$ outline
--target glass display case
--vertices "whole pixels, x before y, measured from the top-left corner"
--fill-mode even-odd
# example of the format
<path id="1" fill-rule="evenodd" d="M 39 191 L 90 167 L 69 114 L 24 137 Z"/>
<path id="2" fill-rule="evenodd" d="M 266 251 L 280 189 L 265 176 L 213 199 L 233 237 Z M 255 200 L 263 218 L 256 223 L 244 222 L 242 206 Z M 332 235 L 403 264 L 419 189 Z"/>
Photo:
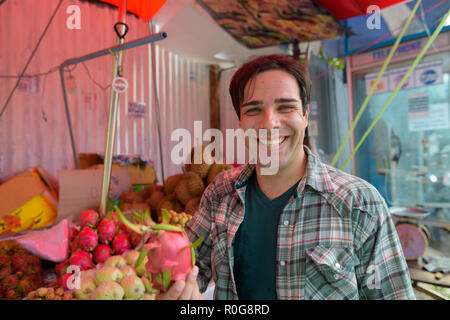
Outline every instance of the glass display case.
<path id="1" fill-rule="evenodd" d="M 442 232 L 432 229 L 437 226 L 446 231 L 447 237 L 450 229 L 450 39 L 450 30 L 440 34 L 386 110 L 356 154 L 352 172 L 375 186 L 391 208 L 405 207 L 422 209 L 429 213 L 416 218 L 421 224 L 431 227 L 431 239 L 440 243 L 441 249 L 450 255 L 450 238 L 444 241 Z M 424 37 L 402 42 L 377 86 L 375 91 L 354 132 L 354 145 L 358 142 L 384 105 L 428 39 Z M 384 60 L 389 53 L 390 47 L 384 47 L 351 57 L 347 60 L 350 94 L 350 112 L 356 115 L 376 78 Z"/>

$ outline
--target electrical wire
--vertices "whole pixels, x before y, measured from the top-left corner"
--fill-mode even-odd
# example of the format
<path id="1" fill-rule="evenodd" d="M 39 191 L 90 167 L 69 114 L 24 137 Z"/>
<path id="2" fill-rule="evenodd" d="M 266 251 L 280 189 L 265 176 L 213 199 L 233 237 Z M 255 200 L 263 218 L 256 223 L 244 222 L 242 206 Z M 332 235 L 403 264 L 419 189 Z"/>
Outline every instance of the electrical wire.
<path id="1" fill-rule="evenodd" d="M 86 71 L 88 76 L 90 79 L 92 81 L 101 89 L 104 91 L 105 91 L 111 87 L 111 83 L 106 86 L 103 86 L 94 79 L 91 75 L 88 68 L 83 61 L 82 64 Z"/>
<path id="2" fill-rule="evenodd" d="M 384 39 L 386 38 L 393 33 L 399 30 L 402 26 L 400 26 L 395 29 L 376 39 L 364 47 L 358 50 L 354 53 L 349 56 L 351 56 L 356 55 L 367 50 L 370 50 L 372 46 L 373 46 L 380 42 Z M 424 11 L 422 9 L 422 12 L 414 17 L 411 21 L 411 22 L 423 16 L 430 11 L 441 5 L 447 1 L 448 0 L 441 0 L 440 2 L 436 4 Z M 334 65 L 329 68 L 321 73 L 312 78 L 311 81 L 314 82 L 342 64 L 346 62 L 342 61 L 341 62 Z"/>
<path id="3" fill-rule="evenodd" d="M 55 16 L 63 1 L 64 0 L 60 0 L 51 17 L 39 39 L 28 60 L 18 79 L 17 80 L 15 85 L 11 91 L 1 111 L 0 112 L 0 118 L 1 118 L 13 95 L 19 84 L 21 79 L 24 75 L 26 71 L 40 44 L 47 32 Z"/>

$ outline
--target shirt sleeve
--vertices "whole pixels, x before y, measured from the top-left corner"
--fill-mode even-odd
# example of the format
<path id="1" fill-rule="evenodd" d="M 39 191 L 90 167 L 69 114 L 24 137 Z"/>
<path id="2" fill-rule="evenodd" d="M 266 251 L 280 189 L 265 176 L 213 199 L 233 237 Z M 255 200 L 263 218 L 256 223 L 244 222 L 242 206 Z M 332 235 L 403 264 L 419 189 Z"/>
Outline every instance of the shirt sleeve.
<path id="1" fill-rule="evenodd" d="M 405 300 L 410 299 L 414 301 L 415 297 L 408 268 L 394 224 L 389 211 L 382 197 L 378 193 L 376 200 L 371 202 L 371 209 L 362 210 L 357 214 L 361 217 L 359 228 L 360 232 L 357 232 L 357 240 L 355 244 L 360 243 L 359 248 L 355 248 L 360 264 L 355 268 L 358 284 L 360 299 L 383 300 Z"/>
<path id="2" fill-rule="evenodd" d="M 195 242 L 198 238 L 203 237 L 203 240 L 201 244 L 195 248 L 196 264 L 199 268 L 199 273 L 197 279 L 199 287 L 201 293 L 205 292 L 212 277 L 211 264 L 211 253 L 212 249 L 211 230 L 213 229 L 212 225 L 212 204 L 213 188 L 207 188 L 203 194 L 198 209 L 191 219 L 187 224 L 185 228 L 186 233 L 190 239 L 191 243 Z"/>

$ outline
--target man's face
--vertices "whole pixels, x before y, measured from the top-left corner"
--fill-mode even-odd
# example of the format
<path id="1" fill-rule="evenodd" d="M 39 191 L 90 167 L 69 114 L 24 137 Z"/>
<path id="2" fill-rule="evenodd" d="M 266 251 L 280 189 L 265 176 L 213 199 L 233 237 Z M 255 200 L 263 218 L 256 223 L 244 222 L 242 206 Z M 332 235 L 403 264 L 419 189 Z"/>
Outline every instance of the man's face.
<path id="1" fill-rule="evenodd" d="M 267 140 L 265 141 L 258 136 L 258 148 L 266 148 L 269 156 L 273 155 L 274 151 L 278 153 L 279 165 L 279 169 L 298 164 L 298 161 L 303 153 L 303 140 L 308 121 L 309 107 L 305 115 L 302 113 L 302 102 L 300 96 L 300 91 L 296 80 L 293 76 L 286 72 L 281 70 L 270 70 L 258 74 L 252 79 L 247 84 L 244 91 L 244 98 L 240 110 L 240 117 L 239 126 L 244 130 L 253 129 L 259 133 L 259 129 L 267 129 Z M 270 129 L 279 129 L 279 140 L 270 139 Z"/>

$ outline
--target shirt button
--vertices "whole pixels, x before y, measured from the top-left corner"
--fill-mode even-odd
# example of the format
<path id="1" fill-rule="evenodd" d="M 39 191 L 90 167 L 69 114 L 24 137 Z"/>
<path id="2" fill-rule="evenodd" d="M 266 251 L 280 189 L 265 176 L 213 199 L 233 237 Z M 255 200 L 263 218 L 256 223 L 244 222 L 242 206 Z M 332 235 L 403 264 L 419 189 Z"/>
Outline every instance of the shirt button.
<path id="1" fill-rule="evenodd" d="M 281 266 L 285 266 L 286 262 L 284 261 L 280 261 L 280 264 Z"/>
<path id="2" fill-rule="evenodd" d="M 289 225 L 289 221 L 287 220 L 285 220 L 284 223 L 285 226 L 288 226 Z"/>
<path id="3" fill-rule="evenodd" d="M 336 261 L 335 266 L 337 269 L 340 269 L 341 265 L 337 262 Z"/>
<path id="4" fill-rule="evenodd" d="M 339 279 L 339 275 L 338 274 L 334 274 L 334 279 L 338 280 Z"/>

